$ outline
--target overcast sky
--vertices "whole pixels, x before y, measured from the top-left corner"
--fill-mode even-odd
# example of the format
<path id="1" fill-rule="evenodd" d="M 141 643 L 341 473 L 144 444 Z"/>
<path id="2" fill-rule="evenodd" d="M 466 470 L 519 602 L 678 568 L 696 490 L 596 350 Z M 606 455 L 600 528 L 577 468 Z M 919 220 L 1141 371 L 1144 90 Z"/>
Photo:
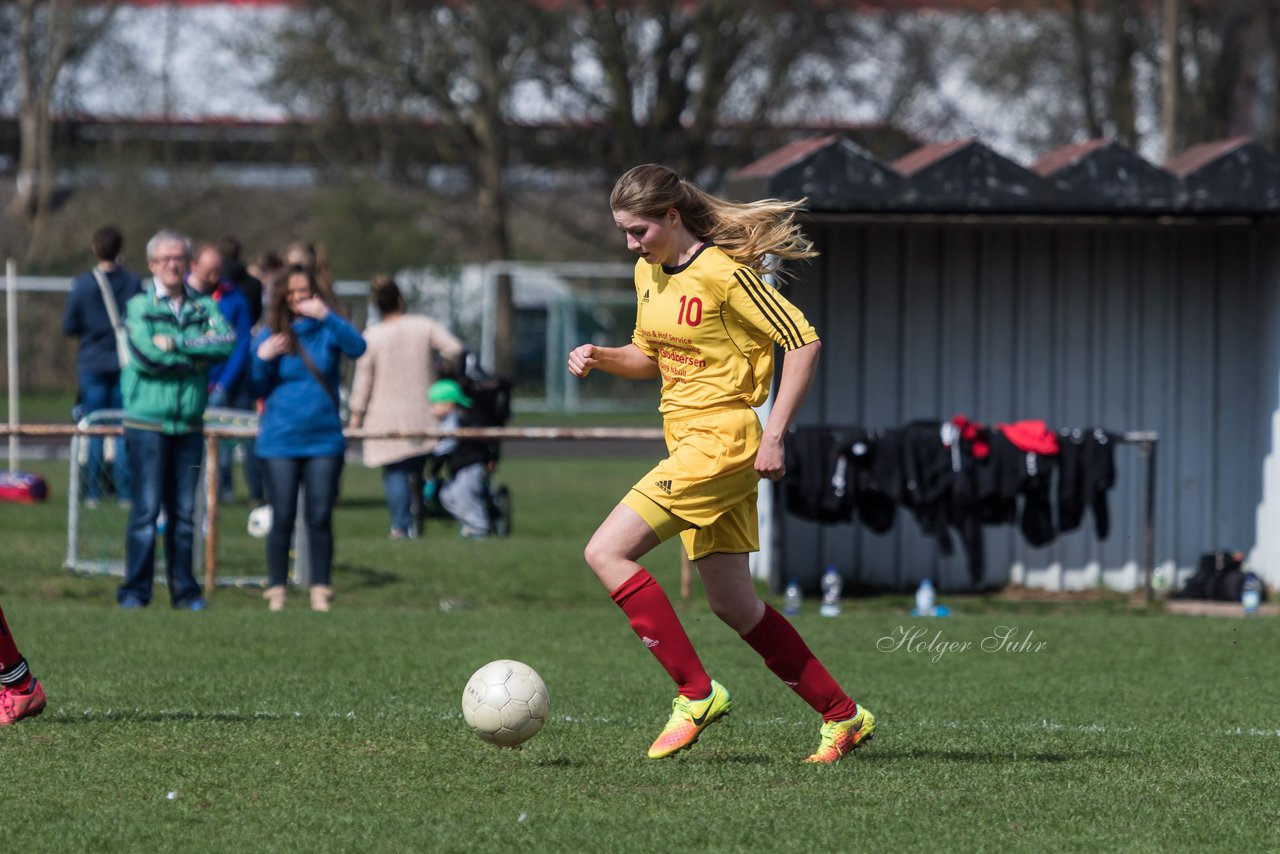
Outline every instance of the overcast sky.
<path id="1" fill-rule="evenodd" d="M 271 70 L 264 58 L 237 52 L 233 46 L 248 32 L 269 32 L 277 28 L 287 9 L 279 5 L 200 4 L 179 6 L 125 6 L 119 10 L 115 30 L 124 44 L 96 52 L 92 60 L 79 70 L 73 85 L 75 103 L 84 111 L 97 116 L 148 116 L 178 118 L 229 118 L 265 120 L 285 118 L 285 113 L 262 97 L 258 88 Z M 111 67 L 122 49 L 145 71 L 144 85 L 136 87 L 111 86 Z M 164 77 L 166 51 L 170 78 L 167 86 Z"/>

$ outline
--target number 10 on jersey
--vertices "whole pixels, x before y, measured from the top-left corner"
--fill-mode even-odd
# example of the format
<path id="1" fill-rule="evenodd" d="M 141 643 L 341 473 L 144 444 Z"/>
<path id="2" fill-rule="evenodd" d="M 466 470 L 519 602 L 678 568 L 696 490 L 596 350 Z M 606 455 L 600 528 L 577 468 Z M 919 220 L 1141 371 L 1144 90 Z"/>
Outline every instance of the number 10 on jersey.
<path id="1" fill-rule="evenodd" d="M 677 325 L 697 326 L 701 323 L 703 309 L 701 300 L 697 297 L 680 296 L 680 301 Z"/>

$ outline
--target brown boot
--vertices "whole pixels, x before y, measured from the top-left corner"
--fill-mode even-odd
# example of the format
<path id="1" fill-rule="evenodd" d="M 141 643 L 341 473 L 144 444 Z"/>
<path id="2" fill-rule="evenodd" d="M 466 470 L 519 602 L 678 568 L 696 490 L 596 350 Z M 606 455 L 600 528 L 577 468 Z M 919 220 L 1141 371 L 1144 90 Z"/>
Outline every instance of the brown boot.
<path id="1" fill-rule="evenodd" d="M 327 585 L 313 585 L 310 589 L 311 610 L 319 612 L 329 612 L 331 609 L 331 604 L 333 596 L 332 587 Z"/>
<path id="2" fill-rule="evenodd" d="M 270 586 L 264 591 L 263 598 L 267 601 L 269 611 L 274 612 L 279 612 L 285 609 L 287 594 L 287 589 L 285 585 Z"/>

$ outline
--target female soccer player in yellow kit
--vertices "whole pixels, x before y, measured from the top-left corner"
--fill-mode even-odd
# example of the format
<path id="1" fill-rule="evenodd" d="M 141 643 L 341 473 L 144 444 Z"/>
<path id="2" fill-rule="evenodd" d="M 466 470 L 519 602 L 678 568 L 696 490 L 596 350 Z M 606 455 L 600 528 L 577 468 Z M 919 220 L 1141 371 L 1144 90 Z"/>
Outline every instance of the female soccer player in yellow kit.
<path id="1" fill-rule="evenodd" d="M 787 620 L 756 596 L 747 556 L 758 549 L 757 484 L 761 477 L 776 481 L 785 474 L 783 437 L 812 381 L 821 344 L 806 317 L 760 278 L 785 261 L 816 256 L 793 217 L 800 204 L 770 200 L 738 205 L 707 194 L 661 165 L 633 167 L 616 182 L 610 202 L 614 220 L 639 258 L 636 267 L 637 317 L 631 343 L 621 347 L 578 346 L 568 355 L 568 370 L 580 378 L 595 369 L 634 380 L 661 377 L 664 430 L 669 456 L 642 478 L 596 530 L 585 550 L 586 561 L 628 618 L 634 631 L 678 685 L 670 719 L 649 750 L 649 758 L 664 758 L 692 745 L 706 727 L 731 711 L 730 692 L 709 677 L 662 588 L 637 561 L 654 547 L 678 533 L 699 573 L 712 611 L 762 656 L 767 666 L 823 717 L 820 747 L 805 761 L 832 764 L 873 736 L 876 719 L 841 689 Z M 765 402 L 771 386 L 774 344 L 787 351 L 771 412 L 763 429 L 752 407 Z"/>

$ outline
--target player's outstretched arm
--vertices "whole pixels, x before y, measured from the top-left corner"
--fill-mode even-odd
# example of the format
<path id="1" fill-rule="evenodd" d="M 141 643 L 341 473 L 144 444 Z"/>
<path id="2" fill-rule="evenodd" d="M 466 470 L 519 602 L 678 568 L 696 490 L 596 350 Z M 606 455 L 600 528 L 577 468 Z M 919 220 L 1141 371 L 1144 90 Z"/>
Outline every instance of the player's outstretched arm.
<path id="1" fill-rule="evenodd" d="M 757 455 L 755 469 L 764 478 L 774 480 L 781 478 L 786 472 L 783 439 L 810 387 L 816 373 L 821 342 L 817 340 L 788 352 L 784 355 L 781 376 L 764 430 L 761 445 Z"/>
<path id="2" fill-rule="evenodd" d="M 659 373 L 656 361 L 648 356 L 634 344 L 629 344 L 622 347 L 602 347 L 591 344 L 583 344 L 571 351 L 568 358 L 568 369 L 573 375 L 581 378 L 586 376 L 593 370 L 599 370 L 628 379 L 648 379 L 657 377 Z"/>

